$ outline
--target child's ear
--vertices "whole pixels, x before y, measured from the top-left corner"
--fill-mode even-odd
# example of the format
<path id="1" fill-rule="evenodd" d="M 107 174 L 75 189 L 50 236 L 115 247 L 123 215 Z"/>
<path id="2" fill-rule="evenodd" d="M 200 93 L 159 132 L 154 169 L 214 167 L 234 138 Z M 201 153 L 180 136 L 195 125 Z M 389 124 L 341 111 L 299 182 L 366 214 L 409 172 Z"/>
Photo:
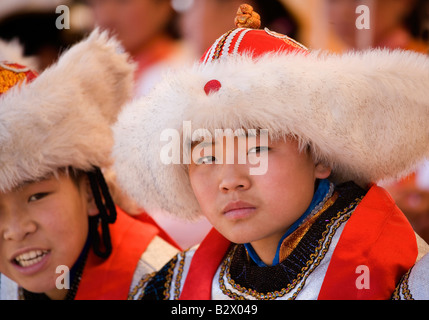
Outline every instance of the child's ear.
<path id="1" fill-rule="evenodd" d="M 95 202 L 94 196 L 92 191 L 88 177 L 86 176 L 84 180 L 85 188 L 85 195 L 87 202 L 87 206 L 88 216 L 95 216 L 100 213 L 99 212 L 98 208 Z"/>
<path id="2" fill-rule="evenodd" d="M 315 177 L 321 179 L 323 179 L 328 178 L 331 173 L 332 170 L 331 167 L 320 162 L 315 165 Z"/>

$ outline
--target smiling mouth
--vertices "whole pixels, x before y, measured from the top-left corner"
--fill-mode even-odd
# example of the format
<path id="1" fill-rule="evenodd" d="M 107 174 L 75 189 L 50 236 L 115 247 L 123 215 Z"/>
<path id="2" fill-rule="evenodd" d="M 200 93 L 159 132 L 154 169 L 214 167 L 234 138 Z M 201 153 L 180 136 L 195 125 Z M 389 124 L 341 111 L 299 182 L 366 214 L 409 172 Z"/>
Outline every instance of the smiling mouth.
<path id="1" fill-rule="evenodd" d="M 49 253 L 49 251 L 47 250 L 33 250 L 19 255 L 12 260 L 18 265 L 22 267 L 28 267 L 37 263 L 41 261 L 45 255 Z"/>

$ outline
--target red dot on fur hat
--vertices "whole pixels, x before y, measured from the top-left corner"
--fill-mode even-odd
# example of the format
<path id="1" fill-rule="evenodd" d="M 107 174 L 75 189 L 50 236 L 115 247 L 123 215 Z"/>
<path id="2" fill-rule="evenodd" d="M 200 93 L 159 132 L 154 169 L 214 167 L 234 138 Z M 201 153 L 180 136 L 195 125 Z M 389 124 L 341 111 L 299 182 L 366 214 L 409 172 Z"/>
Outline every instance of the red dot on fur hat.
<path id="1" fill-rule="evenodd" d="M 209 81 L 205 84 L 204 89 L 205 93 L 208 95 L 213 92 L 217 92 L 221 87 L 221 83 L 217 80 L 214 79 Z"/>

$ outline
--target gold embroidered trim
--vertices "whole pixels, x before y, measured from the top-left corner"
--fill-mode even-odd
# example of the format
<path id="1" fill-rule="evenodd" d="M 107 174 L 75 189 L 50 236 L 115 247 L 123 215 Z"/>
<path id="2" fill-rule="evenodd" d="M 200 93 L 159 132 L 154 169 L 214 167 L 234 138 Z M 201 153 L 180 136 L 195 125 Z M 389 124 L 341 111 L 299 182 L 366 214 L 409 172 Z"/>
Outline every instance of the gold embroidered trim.
<path id="1" fill-rule="evenodd" d="M 181 259 L 179 265 L 178 272 L 176 277 L 174 295 L 174 300 L 178 300 L 180 295 L 180 291 L 181 281 L 183 273 L 183 268 L 185 260 L 185 255 L 186 251 L 180 253 L 180 257 Z"/>
<path id="2" fill-rule="evenodd" d="M 322 208 L 318 212 L 302 223 L 302 225 L 285 239 L 283 241 L 280 247 L 279 258 L 280 261 L 284 261 L 297 246 L 301 240 L 309 230 L 312 224 L 316 221 L 318 217 L 330 207 L 334 204 L 338 197 L 338 193 L 336 191 L 324 204 Z"/>
<path id="3" fill-rule="evenodd" d="M 170 290 L 175 269 L 177 262 L 179 256 L 180 260 L 178 268 L 174 286 L 174 300 L 178 300 L 180 295 L 180 291 L 181 281 L 183 273 L 183 268 L 184 266 L 186 253 L 190 250 L 189 249 L 182 252 L 181 252 L 175 257 L 170 266 L 167 273 L 165 284 L 164 296 L 165 300 L 169 300 L 170 296 Z"/>
<path id="4" fill-rule="evenodd" d="M 186 253 L 188 250 L 178 253 L 170 262 L 165 278 L 163 295 L 165 300 L 169 300 L 170 296 L 170 291 L 172 284 L 175 271 L 179 257 L 180 259 L 174 284 L 174 300 L 178 300 L 180 295 L 180 290 Z M 138 293 L 141 289 L 138 300 L 142 299 L 145 293 L 145 287 L 150 280 L 155 276 L 156 276 L 159 271 L 155 271 L 142 277 L 139 282 L 128 295 L 128 300 L 134 300 L 134 298 Z"/>
<path id="5" fill-rule="evenodd" d="M 166 280 L 164 285 L 165 289 L 163 293 L 164 293 L 164 296 L 165 300 L 168 300 L 170 296 L 170 288 L 174 272 L 175 267 L 178 259 L 178 256 L 176 255 L 171 263 L 169 268 L 167 272 Z"/>
<path id="6" fill-rule="evenodd" d="M 222 38 L 219 42 L 214 53 L 212 60 L 214 60 L 218 59 L 220 55 L 223 48 L 225 42 L 228 37 L 234 29 L 233 29 L 224 34 L 224 36 Z"/>
<path id="7" fill-rule="evenodd" d="M 393 300 L 401 300 L 400 292 L 401 293 L 403 294 L 405 300 L 414 300 L 414 299 L 410 291 L 408 283 L 410 274 L 412 269 L 412 267 L 402 278 L 400 284 L 396 287 L 392 297 Z"/>
<path id="8" fill-rule="evenodd" d="M 279 33 L 278 33 L 267 28 L 264 28 L 264 31 L 268 34 L 272 36 L 282 40 L 289 45 L 296 48 L 306 50 L 304 51 L 309 51 L 309 49 L 302 44 L 292 38 L 291 38 L 286 35 Z"/>
<path id="9" fill-rule="evenodd" d="M 147 274 L 143 277 L 141 278 L 139 282 L 133 289 L 129 294 L 127 300 L 134 300 L 134 298 L 138 292 L 140 290 L 144 288 L 147 283 L 156 273 L 156 271 L 149 274 Z M 139 301 L 143 296 L 144 291 L 143 289 L 138 298 Z"/>

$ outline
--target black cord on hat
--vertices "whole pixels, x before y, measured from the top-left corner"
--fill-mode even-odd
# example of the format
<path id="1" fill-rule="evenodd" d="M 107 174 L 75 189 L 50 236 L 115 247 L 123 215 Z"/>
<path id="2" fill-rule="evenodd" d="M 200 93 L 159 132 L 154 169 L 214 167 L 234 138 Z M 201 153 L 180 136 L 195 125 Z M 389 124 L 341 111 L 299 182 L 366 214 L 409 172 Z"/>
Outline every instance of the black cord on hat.
<path id="1" fill-rule="evenodd" d="M 111 254 L 112 248 L 110 233 L 109 228 L 109 224 L 114 223 L 116 220 L 117 214 L 116 209 L 108 188 L 107 184 L 99 167 L 94 167 L 94 171 L 87 172 L 96 205 L 99 211 L 98 215 L 89 218 L 89 232 L 91 239 L 94 253 L 101 258 L 107 258 Z M 101 230 L 101 238 L 98 231 L 100 226 Z"/>

